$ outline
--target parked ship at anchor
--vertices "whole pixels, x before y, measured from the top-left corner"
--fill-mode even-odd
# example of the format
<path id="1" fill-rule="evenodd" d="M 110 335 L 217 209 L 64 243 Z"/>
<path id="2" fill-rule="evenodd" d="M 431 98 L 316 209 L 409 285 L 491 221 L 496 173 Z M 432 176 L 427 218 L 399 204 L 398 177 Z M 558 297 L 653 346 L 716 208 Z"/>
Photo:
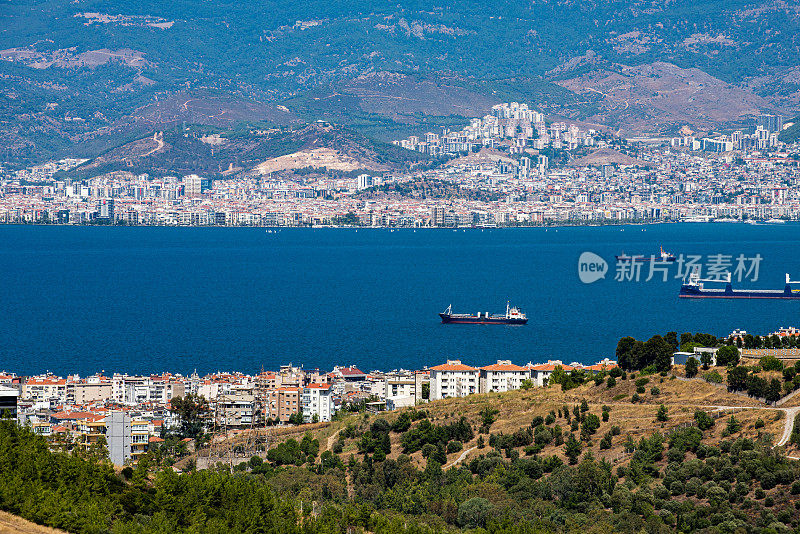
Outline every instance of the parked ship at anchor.
<path id="1" fill-rule="evenodd" d="M 526 324 L 528 320 L 526 315 L 517 307 L 511 307 L 508 302 L 505 314 L 489 314 L 489 312 L 479 312 L 475 315 L 471 314 L 458 314 L 452 313 L 452 304 L 444 312 L 439 314 L 443 323 L 470 324 Z"/>
<path id="2" fill-rule="evenodd" d="M 677 258 L 674 254 L 664 251 L 663 247 L 661 247 L 659 256 L 650 255 L 652 256 L 637 255 L 633 256 L 623 253 L 614 257 L 619 262 L 630 262 L 634 261 L 639 262 L 660 261 L 665 262 L 675 262 Z"/>
<path id="3" fill-rule="evenodd" d="M 752 299 L 795 299 L 800 300 L 800 289 L 793 289 L 791 284 L 798 284 L 800 281 L 791 281 L 788 273 L 786 275 L 785 287 L 781 290 L 775 289 L 756 289 L 744 290 L 732 288 L 730 272 L 724 280 L 706 279 L 700 279 L 699 272 L 696 268 L 689 276 L 688 280 L 680 287 L 679 298 L 729 298 Z M 725 287 L 709 288 L 704 286 L 708 283 L 724 283 Z"/>

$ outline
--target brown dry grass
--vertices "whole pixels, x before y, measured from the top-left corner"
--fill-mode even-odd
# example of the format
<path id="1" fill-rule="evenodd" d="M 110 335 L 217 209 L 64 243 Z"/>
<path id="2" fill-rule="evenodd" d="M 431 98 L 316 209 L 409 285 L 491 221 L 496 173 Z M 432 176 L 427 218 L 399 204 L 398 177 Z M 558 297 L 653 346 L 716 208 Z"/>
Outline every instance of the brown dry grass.
<path id="1" fill-rule="evenodd" d="M 725 388 L 700 380 L 681 380 L 651 375 L 639 402 L 632 403 L 631 398 L 636 389 L 635 379 L 619 380 L 614 388 L 607 388 L 605 383 L 597 387 L 592 383 L 564 392 L 559 386 L 504 393 L 494 393 L 436 401 L 417 408 L 427 410 L 434 424 L 446 424 L 465 416 L 476 429 L 480 427 L 480 411 L 487 405 L 500 411 L 490 430 L 492 434 L 509 434 L 529 426 L 535 416 L 545 416 L 552 411 L 557 412 L 566 405 L 571 413 L 574 407 L 585 399 L 589 406 L 590 412 L 600 416 L 603 404 L 611 407 L 610 420 L 602 424 L 589 443 L 584 443 L 584 450 L 591 449 L 595 457 L 607 459 L 613 463 L 626 462 L 629 456 L 624 454 L 623 443 L 629 435 L 636 441 L 657 431 L 665 435 L 678 427 L 692 424 L 695 410 L 701 408 L 717 418 L 714 428 L 705 433 L 704 443 L 715 444 L 721 440 L 729 417 L 733 415 L 742 425 L 742 430 L 734 436 L 754 438 L 762 434 L 771 434 L 776 441 L 783 431 L 783 413 L 746 396 L 728 393 Z M 600 451 L 599 441 L 613 426 L 620 426 L 621 434 L 612 438 L 612 448 Z M 391 433 L 392 453 L 389 457 L 395 459 L 402 453 L 399 436 Z M 656 422 L 656 411 L 662 402 L 668 408 L 669 420 L 664 423 Z M 540 454 L 563 457 L 563 446 L 548 445 Z M 366 430 L 376 416 L 371 416 L 365 421 L 362 415 L 347 420 Z M 488 445 L 488 435 L 484 435 L 485 448 L 472 450 L 463 461 L 468 462 L 472 457 L 490 452 Z M 345 462 L 351 454 L 356 454 L 355 440 L 347 440 L 342 456 Z M 419 467 L 424 467 L 425 461 L 419 451 L 410 456 Z M 570 429 L 564 417 L 555 419 L 565 433 Z M 391 422 L 399 415 L 399 411 L 379 415 Z M 477 446 L 478 433 L 475 438 L 463 446 L 465 450 Z M 460 456 L 460 452 L 447 455 L 448 465 Z M 755 429 L 755 421 L 760 418 L 765 423 L 763 428 Z M 650 390 L 654 386 L 659 388 L 660 394 L 653 396 Z M 524 456 L 522 448 L 517 451 Z"/>
<path id="2" fill-rule="evenodd" d="M 63 534 L 65 531 L 60 530 L 38 525 L 22 518 L 0 510 L 0 534 Z"/>

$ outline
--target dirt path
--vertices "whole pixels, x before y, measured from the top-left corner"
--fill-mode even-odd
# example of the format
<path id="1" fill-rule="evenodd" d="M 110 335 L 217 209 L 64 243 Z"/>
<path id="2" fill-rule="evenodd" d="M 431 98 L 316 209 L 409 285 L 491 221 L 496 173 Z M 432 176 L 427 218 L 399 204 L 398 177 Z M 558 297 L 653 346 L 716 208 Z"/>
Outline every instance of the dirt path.
<path id="1" fill-rule="evenodd" d="M 157 142 L 157 147 L 142 155 L 141 157 L 146 157 L 164 148 L 163 133 L 160 137 L 157 131 L 153 137 L 153 140 Z"/>
<path id="2" fill-rule="evenodd" d="M 792 431 L 795 418 L 797 414 L 800 409 L 800 407 L 793 407 L 791 408 L 780 408 L 780 410 L 784 411 L 786 418 L 784 425 L 784 430 L 783 434 L 780 439 L 775 445 L 780 446 L 787 444 L 791 436 Z"/>
<path id="3" fill-rule="evenodd" d="M 332 450 L 332 448 L 338 435 L 341 431 L 342 429 L 340 428 L 330 436 L 328 437 L 327 442 L 326 450 Z"/>
<path id="4" fill-rule="evenodd" d="M 454 466 L 458 464 L 464 460 L 469 453 L 477 448 L 478 447 L 474 446 L 470 448 L 465 450 L 460 454 L 458 458 L 454 460 L 451 464 L 447 465 L 444 469 L 446 469 Z"/>

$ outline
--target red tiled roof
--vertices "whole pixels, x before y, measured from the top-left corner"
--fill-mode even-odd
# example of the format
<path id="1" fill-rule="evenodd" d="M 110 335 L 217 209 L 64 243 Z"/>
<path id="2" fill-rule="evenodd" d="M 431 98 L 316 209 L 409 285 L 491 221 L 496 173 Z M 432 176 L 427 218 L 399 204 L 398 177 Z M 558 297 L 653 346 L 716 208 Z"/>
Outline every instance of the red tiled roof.
<path id="1" fill-rule="evenodd" d="M 512 364 L 494 364 L 487 366 L 479 368 L 486 371 L 512 371 L 516 372 L 523 371 L 523 372 L 527 370 L 526 368 L 522 367 Z"/>
<path id="2" fill-rule="evenodd" d="M 590 366 L 584 367 L 584 369 L 589 370 L 596 371 L 609 370 L 617 367 L 617 365 L 615 364 L 595 364 Z"/>
<path id="3" fill-rule="evenodd" d="M 574 367 L 567 365 L 563 364 L 559 365 L 549 364 L 541 364 L 535 365 L 530 367 L 531 370 L 542 371 L 554 371 L 556 367 L 561 367 L 565 371 L 570 371 L 575 369 Z"/>
<path id="4" fill-rule="evenodd" d="M 360 370 L 356 367 L 351 367 L 347 368 L 340 368 L 339 373 L 343 376 L 353 376 L 362 375 L 366 376 L 366 373 Z"/>
<path id="5" fill-rule="evenodd" d="M 94 414 L 87 412 L 59 412 L 51 416 L 55 419 L 64 420 L 71 420 L 86 419 L 94 416 Z"/>
<path id="6" fill-rule="evenodd" d="M 431 367 L 430 370 L 441 371 L 476 371 L 477 368 L 472 367 L 462 364 L 444 364 L 433 367 Z"/>

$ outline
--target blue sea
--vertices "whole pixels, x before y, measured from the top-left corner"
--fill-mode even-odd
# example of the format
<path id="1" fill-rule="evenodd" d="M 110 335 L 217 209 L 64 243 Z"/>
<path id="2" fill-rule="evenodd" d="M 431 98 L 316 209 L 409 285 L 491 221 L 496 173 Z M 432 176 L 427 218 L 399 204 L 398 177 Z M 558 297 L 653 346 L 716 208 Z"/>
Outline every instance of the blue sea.
<path id="1" fill-rule="evenodd" d="M 285 229 L 270 234 L 261 228 L 215 228 L 0 226 L 0 369 L 25 374 L 44 372 L 91 374 L 98 371 L 135 373 L 234 370 L 256 372 L 288 363 L 322 369 L 351 364 L 364 369 L 418 368 L 455 358 L 476 366 L 507 358 L 521 364 L 555 358 L 567 361 L 594 362 L 613 353 L 620 336 L 644 338 L 671 330 L 726 335 L 737 327 L 753 333 L 768 333 L 782 326 L 800 326 L 800 301 L 678 300 L 677 265 L 671 265 L 667 283 L 658 274 L 646 283 L 649 266 L 643 266 L 640 281 L 615 281 L 615 254 L 657 254 L 660 246 L 676 254 L 707 256 L 721 254 L 735 257 L 762 257 L 757 282 L 748 278 L 736 287 L 783 288 L 785 272 L 800 279 L 799 225 L 685 224 L 666 225 L 463 230 L 425 229 Z M 454 312 L 504 312 L 507 300 L 523 309 L 531 319 L 527 326 L 442 325 L 437 315 L 452 303 Z M 589 250 L 608 262 L 608 275 L 589 285 L 578 278 L 578 257 Z"/>

